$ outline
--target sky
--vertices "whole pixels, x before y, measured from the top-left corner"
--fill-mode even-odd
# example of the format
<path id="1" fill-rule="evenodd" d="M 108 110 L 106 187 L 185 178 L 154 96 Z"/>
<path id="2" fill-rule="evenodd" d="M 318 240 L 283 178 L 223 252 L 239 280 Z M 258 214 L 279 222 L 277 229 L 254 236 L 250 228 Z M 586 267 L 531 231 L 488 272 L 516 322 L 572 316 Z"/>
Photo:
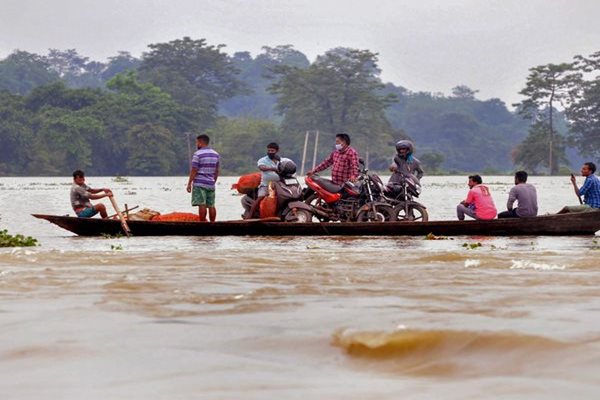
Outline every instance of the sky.
<path id="1" fill-rule="evenodd" d="M 479 99 L 499 98 L 509 105 L 522 99 L 517 93 L 524 87 L 529 68 L 542 64 L 568 62 L 577 54 L 588 55 L 600 50 L 600 0 L 363 0 L 122 0 L 0 0 L 0 60 L 16 49 L 45 55 L 49 48 L 64 49 L 75 48 L 82 55 L 101 62 L 121 51 L 128 51 L 138 58 L 150 43 L 166 42 L 188 36 L 194 39 L 206 38 L 209 44 L 225 44 L 225 52 L 248 51 L 255 55 L 261 53 L 261 47 L 290 44 L 313 60 L 328 50 L 339 46 L 370 50 L 378 53 L 382 80 L 415 91 L 439 92 L 448 96 L 456 85 L 466 85 L 475 90 Z"/>

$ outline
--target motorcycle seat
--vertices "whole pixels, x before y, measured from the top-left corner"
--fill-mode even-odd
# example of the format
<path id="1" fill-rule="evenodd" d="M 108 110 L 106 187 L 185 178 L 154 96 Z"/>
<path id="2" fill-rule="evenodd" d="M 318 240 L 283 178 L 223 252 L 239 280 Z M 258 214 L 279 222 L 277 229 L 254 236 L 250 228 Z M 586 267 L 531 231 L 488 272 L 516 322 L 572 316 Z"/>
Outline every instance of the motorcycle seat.
<path id="1" fill-rule="evenodd" d="M 343 187 L 343 185 L 339 185 L 332 182 L 331 180 L 323 178 L 322 177 L 313 175 L 312 178 L 316 183 L 324 189 L 331 193 L 338 193 L 342 191 Z"/>

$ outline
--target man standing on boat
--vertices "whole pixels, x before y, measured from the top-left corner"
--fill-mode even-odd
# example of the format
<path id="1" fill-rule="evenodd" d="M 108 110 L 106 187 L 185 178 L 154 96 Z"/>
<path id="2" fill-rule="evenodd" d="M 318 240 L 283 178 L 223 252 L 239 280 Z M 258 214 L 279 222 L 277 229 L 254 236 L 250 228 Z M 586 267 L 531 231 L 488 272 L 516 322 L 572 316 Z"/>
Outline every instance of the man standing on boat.
<path id="1" fill-rule="evenodd" d="M 466 199 L 457 206 L 457 216 L 460 221 L 464 220 L 466 215 L 478 220 L 490 220 L 496 218 L 497 211 L 489 190 L 487 186 L 483 185 L 481 176 L 477 175 L 472 175 L 468 177 L 468 185 L 470 189 Z"/>
<path id="2" fill-rule="evenodd" d="M 571 180 L 575 193 L 581 201 L 581 196 L 584 196 L 583 204 L 576 206 L 566 206 L 557 213 L 592 211 L 596 209 L 600 208 L 600 179 L 594 174 L 596 170 L 596 165 L 592 162 L 585 162 L 581 169 L 581 175 L 586 178 L 582 187 L 578 188 L 576 181 L 576 177 L 571 173 Z"/>
<path id="3" fill-rule="evenodd" d="M 307 172 L 307 176 L 308 176 L 326 169 L 332 166 L 331 178 L 334 183 L 342 185 L 347 181 L 355 182 L 358 178 L 359 166 L 359 159 L 357 151 L 354 148 L 350 147 L 351 140 L 349 135 L 344 133 L 340 133 L 336 135 L 335 144 L 335 150 L 323 161 L 312 170 Z"/>
<path id="4" fill-rule="evenodd" d="M 257 198 L 253 203 L 248 214 L 248 218 L 254 218 L 255 213 L 263 199 L 268 195 L 268 189 L 269 183 L 278 181 L 280 178 L 277 173 L 280 160 L 278 153 L 279 149 L 279 145 L 274 142 L 267 144 L 266 155 L 258 160 L 257 165 L 258 168 L 261 172 L 261 181 L 258 188 Z"/>
<path id="5" fill-rule="evenodd" d="M 515 186 L 510 190 L 507 205 L 507 210 L 498 214 L 498 218 L 508 218 L 531 217 L 537 216 L 538 209 L 536 188 L 532 185 L 527 183 L 528 175 L 526 171 L 516 171 L 514 178 Z M 516 200 L 518 203 L 518 207 L 512 208 Z"/>
<path id="6" fill-rule="evenodd" d="M 87 218 L 92 217 L 99 212 L 102 218 L 107 218 L 107 214 L 106 207 L 101 203 L 94 205 L 90 202 L 90 198 L 94 200 L 114 196 L 111 190 L 107 188 L 94 189 L 85 184 L 85 173 L 81 170 L 77 170 L 73 172 L 73 184 L 71 188 L 70 195 L 71 204 L 74 211 L 78 217 Z"/>
<path id="7" fill-rule="evenodd" d="M 188 193 L 192 193 L 192 206 L 199 206 L 199 218 L 202 223 L 206 221 L 207 210 L 211 222 L 216 221 L 215 192 L 215 187 L 219 172 L 219 167 L 220 155 L 209 146 L 210 139 L 207 135 L 203 134 L 196 137 L 197 150 L 192 157 L 192 163 L 187 186 Z"/>

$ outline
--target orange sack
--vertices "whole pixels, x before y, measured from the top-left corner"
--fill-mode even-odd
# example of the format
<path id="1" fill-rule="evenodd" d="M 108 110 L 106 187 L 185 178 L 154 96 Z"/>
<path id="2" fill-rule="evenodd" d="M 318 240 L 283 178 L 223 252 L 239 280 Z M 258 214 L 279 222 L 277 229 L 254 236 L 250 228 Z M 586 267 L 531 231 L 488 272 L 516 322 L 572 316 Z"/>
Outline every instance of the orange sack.
<path id="1" fill-rule="evenodd" d="M 198 214 L 189 213 L 185 212 L 173 212 L 171 213 L 158 215 L 152 218 L 152 221 L 170 221 L 191 222 L 199 222 L 199 218 Z"/>
<path id="2" fill-rule="evenodd" d="M 269 194 L 261 202 L 259 208 L 259 214 L 261 219 L 265 218 L 276 217 L 277 215 L 277 200 L 276 193 L 272 186 L 270 182 L 268 190 Z"/>
<path id="3" fill-rule="evenodd" d="M 257 173 L 252 173 L 241 176 L 238 180 L 238 182 L 232 185 L 231 189 L 236 189 L 239 193 L 243 194 L 247 194 L 252 192 L 253 190 L 257 189 L 260 184 L 261 178 L 261 172 L 255 172 Z"/>

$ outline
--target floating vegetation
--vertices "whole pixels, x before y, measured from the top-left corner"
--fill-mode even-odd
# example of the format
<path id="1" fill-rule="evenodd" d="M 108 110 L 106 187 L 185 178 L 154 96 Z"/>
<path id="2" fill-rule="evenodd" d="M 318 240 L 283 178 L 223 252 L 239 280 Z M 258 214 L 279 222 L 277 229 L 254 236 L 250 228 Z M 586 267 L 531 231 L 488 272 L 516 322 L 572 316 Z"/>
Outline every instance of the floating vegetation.
<path id="1" fill-rule="evenodd" d="M 101 236 L 102 238 L 107 239 L 117 239 L 122 237 L 124 236 L 120 233 L 118 233 L 114 235 L 109 234 L 105 233 L 102 233 Z"/>
<path id="2" fill-rule="evenodd" d="M 426 235 L 424 239 L 427 240 L 453 240 L 455 239 L 444 236 L 437 236 L 430 232 L 430 233 Z"/>
<path id="3" fill-rule="evenodd" d="M 467 242 L 463 243 L 462 247 L 473 250 L 474 249 L 476 249 L 482 247 L 482 243 L 479 242 L 475 243 L 465 243 Z"/>
<path id="4" fill-rule="evenodd" d="M 123 177 L 119 175 L 115 176 L 117 177 L 112 178 L 112 181 L 118 183 L 130 183 L 130 182 L 127 177 Z"/>
<path id="5" fill-rule="evenodd" d="M 38 241 L 34 238 L 29 236 L 24 236 L 20 234 L 15 235 L 15 236 L 8 234 L 7 230 L 2 230 L 0 233 L 0 247 L 30 247 L 39 245 Z"/>

